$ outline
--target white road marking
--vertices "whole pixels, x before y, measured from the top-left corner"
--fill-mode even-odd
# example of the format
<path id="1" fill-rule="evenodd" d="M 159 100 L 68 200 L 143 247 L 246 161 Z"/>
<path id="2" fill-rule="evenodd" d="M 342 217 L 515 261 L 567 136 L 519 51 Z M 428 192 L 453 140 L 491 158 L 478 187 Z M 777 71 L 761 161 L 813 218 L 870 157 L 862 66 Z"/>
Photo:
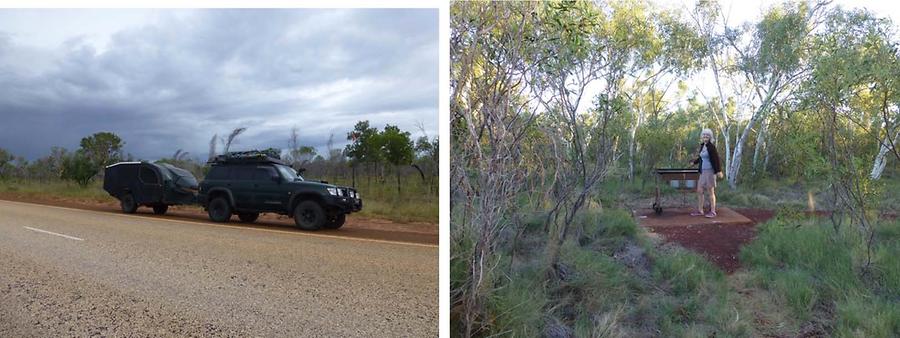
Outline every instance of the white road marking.
<path id="1" fill-rule="evenodd" d="M 293 235 L 314 237 L 356 241 L 408 246 L 431 248 L 438 248 L 438 245 L 405 242 L 373 239 L 352 237 L 317 234 L 306 232 L 297 232 L 241 226 L 235 226 L 219 224 L 161 218 L 149 217 L 100 211 L 81 209 L 57 206 L 34 203 L 6 200 L 0 199 L 0 202 L 28 205 L 92 213 L 147 220 L 157 220 L 178 223 L 191 224 L 238 229 L 245 230 L 254 230 L 268 232 L 281 233 Z"/>
<path id="2" fill-rule="evenodd" d="M 26 228 L 26 229 L 34 231 L 48 234 L 63 237 L 69 239 L 81 241 L 85 240 L 77 237 L 76 237 L 57 233 L 35 228 L 24 226 L 22 227 Z"/>

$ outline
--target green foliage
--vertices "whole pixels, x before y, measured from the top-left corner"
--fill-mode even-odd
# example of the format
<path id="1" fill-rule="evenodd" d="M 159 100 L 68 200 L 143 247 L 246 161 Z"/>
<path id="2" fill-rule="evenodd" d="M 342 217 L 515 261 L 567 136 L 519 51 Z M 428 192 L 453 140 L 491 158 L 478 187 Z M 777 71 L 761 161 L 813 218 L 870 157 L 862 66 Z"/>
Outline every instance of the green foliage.
<path id="1" fill-rule="evenodd" d="M 104 167 L 113 163 L 118 162 L 121 158 L 121 152 L 124 142 L 116 134 L 108 132 L 99 132 L 81 139 L 80 146 L 80 150 L 84 156 L 93 166 L 95 170 L 99 170 Z"/>
<path id="2" fill-rule="evenodd" d="M 411 164 L 414 156 L 413 148 L 413 144 L 410 138 L 410 133 L 401 131 L 397 126 L 386 125 L 384 129 L 379 136 L 382 147 L 382 156 L 387 162 L 395 166 L 406 165 Z"/>
<path id="3" fill-rule="evenodd" d="M 14 160 L 14 156 L 4 149 L 0 148 L 0 180 L 8 177 L 13 167 L 11 162 Z"/>
<path id="4" fill-rule="evenodd" d="M 66 158 L 63 162 L 61 178 L 65 180 L 70 180 L 75 182 L 84 187 L 88 185 L 98 172 L 95 161 L 90 158 L 82 152 L 79 151 L 74 154 Z"/>
<path id="5" fill-rule="evenodd" d="M 419 158 L 430 161 L 434 163 L 438 163 L 440 158 L 439 145 L 439 141 L 438 137 L 434 137 L 433 139 L 429 140 L 427 136 L 422 136 L 416 140 L 415 147 L 414 149 L 417 154 Z"/>
<path id="6" fill-rule="evenodd" d="M 361 163 L 378 163 L 381 159 L 381 149 L 382 145 L 377 128 L 369 126 L 369 121 L 358 121 L 353 130 L 347 134 L 347 140 L 352 142 L 345 147 L 345 152 L 354 162 Z"/>

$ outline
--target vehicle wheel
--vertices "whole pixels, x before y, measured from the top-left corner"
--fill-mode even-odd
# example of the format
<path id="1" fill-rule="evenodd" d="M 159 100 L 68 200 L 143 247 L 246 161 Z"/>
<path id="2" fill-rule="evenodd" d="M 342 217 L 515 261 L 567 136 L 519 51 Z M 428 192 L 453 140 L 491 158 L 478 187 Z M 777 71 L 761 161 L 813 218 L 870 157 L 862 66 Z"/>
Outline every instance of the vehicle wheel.
<path id="1" fill-rule="evenodd" d="M 247 212 L 249 213 L 240 213 L 238 214 L 239 218 L 242 222 L 249 223 L 251 223 L 257 220 L 259 216 L 259 213 L 253 213 Z"/>
<path id="2" fill-rule="evenodd" d="M 134 200 L 133 196 L 129 193 L 122 197 L 120 201 L 120 205 L 123 212 L 130 214 L 135 213 L 138 207 Z"/>
<path id="3" fill-rule="evenodd" d="M 346 218 L 346 214 L 342 213 L 332 217 L 328 220 L 324 226 L 325 228 L 330 229 L 337 229 L 341 227 L 345 222 Z"/>
<path id="4" fill-rule="evenodd" d="M 230 219 L 231 215 L 231 208 L 227 200 L 223 197 L 218 197 L 211 201 L 208 207 L 208 213 L 210 219 L 216 222 L 226 222 Z"/>
<path id="5" fill-rule="evenodd" d="M 301 201 L 296 207 L 293 214 L 296 226 L 304 230 L 319 230 L 326 222 L 326 216 L 322 207 L 316 201 Z"/>
<path id="6" fill-rule="evenodd" d="M 154 214 L 160 215 L 164 215 L 166 213 L 168 209 L 168 205 L 155 205 L 154 207 L 153 205 L 153 210 Z"/>

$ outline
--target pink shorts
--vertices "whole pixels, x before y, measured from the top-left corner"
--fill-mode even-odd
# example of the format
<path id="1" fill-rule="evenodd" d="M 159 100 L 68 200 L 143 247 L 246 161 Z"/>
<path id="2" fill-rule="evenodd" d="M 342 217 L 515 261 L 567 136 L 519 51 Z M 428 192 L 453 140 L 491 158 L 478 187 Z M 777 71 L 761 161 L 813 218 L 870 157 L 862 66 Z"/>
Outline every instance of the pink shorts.
<path id="1" fill-rule="evenodd" d="M 698 182 L 698 188 L 707 189 L 716 187 L 716 174 L 713 172 L 702 172 L 699 177 Z"/>

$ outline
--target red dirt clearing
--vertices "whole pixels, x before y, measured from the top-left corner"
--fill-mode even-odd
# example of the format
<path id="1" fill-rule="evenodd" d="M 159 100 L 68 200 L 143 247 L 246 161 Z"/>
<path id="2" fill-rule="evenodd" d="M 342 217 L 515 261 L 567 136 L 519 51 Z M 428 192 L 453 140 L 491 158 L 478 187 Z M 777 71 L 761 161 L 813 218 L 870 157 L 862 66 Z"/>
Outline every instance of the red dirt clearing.
<path id="1" fill-rule="evenodd" d="M 674 242 L 684 247 L 704 255 L 712 262 L 728 273 L 732 273 L 740 267 L 738 256 L 741 246 L 752 240 L 756 234 L 755 228 L 756 224 L 767 220 L 773 216 L 773 212 L 768 210 L 754 209 L 738 209 L 737 211 L 726 208 L 719 208 L 718 217 L 710 219 L 700 216 L 690 216 L 691 208 L 666 209 L 662 215 L 656 216 L 651 209 L 634 210 L 639 224 L 647 228 L 651 233 L 660 234 L 668 242 Z"/>

